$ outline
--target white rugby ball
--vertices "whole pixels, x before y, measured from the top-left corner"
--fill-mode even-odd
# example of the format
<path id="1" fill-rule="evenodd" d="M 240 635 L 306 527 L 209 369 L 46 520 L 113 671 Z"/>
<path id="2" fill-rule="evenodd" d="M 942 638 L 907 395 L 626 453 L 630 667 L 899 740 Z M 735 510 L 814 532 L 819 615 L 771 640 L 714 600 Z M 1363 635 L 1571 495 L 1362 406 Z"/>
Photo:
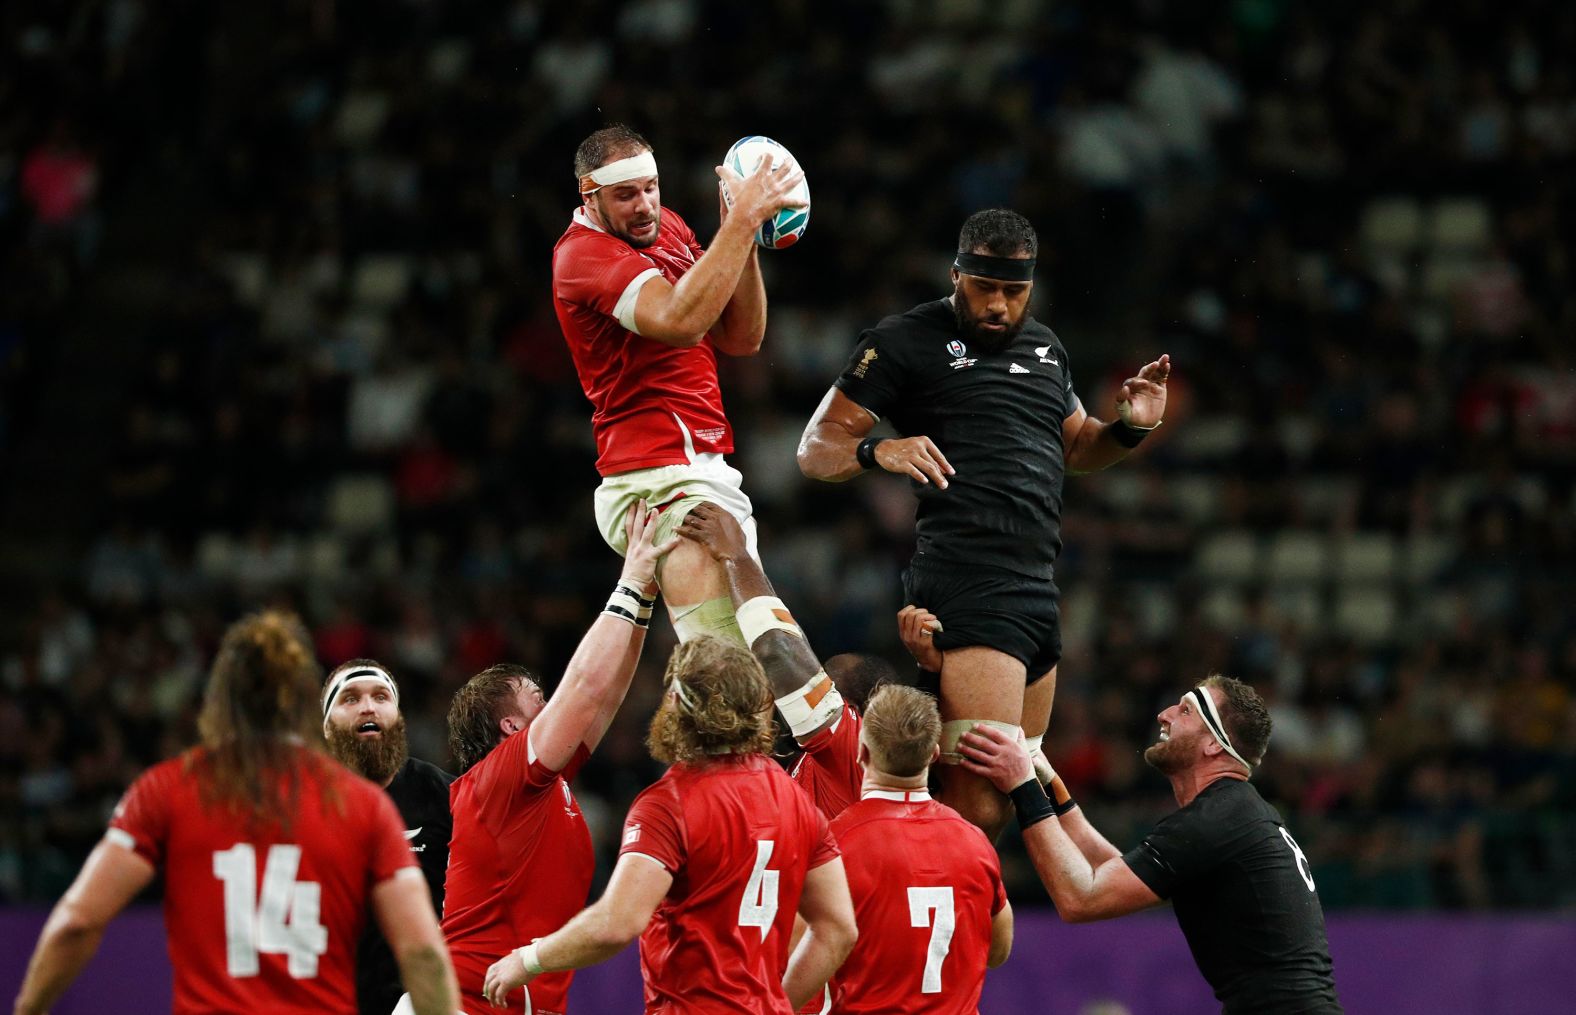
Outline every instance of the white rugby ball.
<path id="1" fill-rule="evenodd" d="M 761 224 L 755 235 L 756 244 L 766 249 L 779 250 L 792 246 L 804 234 L 810 215 L 810 194 L 807 179 L 798 184 L 793 196 L 805 203 L 803 207 L 785 208 Z M 751 135 L 740 139 L 728 150 L 723 163 L 741 176 L 747 177 L 753 173 L 766 155 L 771 154 L 774 168 L 798 162 L 784 146 L 766 136 Z M 731 208 L 734 200 L 725 184 L 722 189 L 725 202 Z"/>

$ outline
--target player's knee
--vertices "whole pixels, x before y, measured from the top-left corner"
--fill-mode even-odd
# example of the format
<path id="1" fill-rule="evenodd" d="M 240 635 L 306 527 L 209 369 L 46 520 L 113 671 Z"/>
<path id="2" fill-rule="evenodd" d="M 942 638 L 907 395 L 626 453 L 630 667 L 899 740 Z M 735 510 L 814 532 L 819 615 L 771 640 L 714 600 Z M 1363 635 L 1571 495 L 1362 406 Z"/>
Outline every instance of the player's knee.
<path id="1" fill-rule="evenodd" d="M 722 638 L 747 646 L 736 619 L 731 597 L 719 597 L 685 606 L 670 605 L 669 609 L 675 632 L 681 642 L 704 635 Z"/>
<path id="2" fill-rule="evenodd" d="M 962 719 L 943 722 L 940 744 L 941 754 L 940 760 L 944 764 L 956 765 L 962 762 L 962 756 L 958 751 L 958 743 L 962 736 L 978 725 L 994 727 L 1002 730 L 1011 737 L 1016 738 L 1022 734 L 1021 728 L 1015 723 L 984 719 Z"/>

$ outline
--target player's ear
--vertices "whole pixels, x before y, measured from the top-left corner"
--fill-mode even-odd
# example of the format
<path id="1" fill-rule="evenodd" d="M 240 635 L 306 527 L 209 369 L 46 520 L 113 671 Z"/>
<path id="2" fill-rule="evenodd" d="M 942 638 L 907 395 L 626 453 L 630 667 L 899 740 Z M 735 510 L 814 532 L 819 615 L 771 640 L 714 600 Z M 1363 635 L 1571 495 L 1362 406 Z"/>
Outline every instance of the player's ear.
<path id="1" fill-rule="evenodd" d="M 937 763 L 941 756 L 941 752 L 939 743 L 933 746 L 930 758 L 928 764 L 933 765 Z"/>
<path id="2" fill-rule="evenodd" d="M 950 277 L 955 289 L 958 285 L 960 280 L 960 273 L 957 268 L 953 267 L 950 272 Z"/>

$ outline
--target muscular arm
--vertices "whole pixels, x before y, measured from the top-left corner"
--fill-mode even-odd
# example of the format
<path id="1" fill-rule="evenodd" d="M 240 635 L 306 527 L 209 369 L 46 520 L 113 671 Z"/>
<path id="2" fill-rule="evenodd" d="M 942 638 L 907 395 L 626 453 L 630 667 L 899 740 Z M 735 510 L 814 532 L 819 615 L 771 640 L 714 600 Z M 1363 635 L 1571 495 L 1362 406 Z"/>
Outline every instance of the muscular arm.
<path id="1" fill-rule="evenodd" d="M 710 247 L 675 286 L 656 276 L 642 286 L 636 300 L 634 315 L 638 333 L 642 336 L 675 347 L 697 346 L 717 324 L 741 283 L 741 273 L 755 258 L 752 227 L 740 216 L 730 216 L 721 226 Z M 760 311 L 764 317 L 764 296 Z"/>
<path id="2" fill-rule="evenodd" d="M 19 1015 L 40 1015 L 59 999 L 95 953 L 108 924 L 155 876 L 154 866 L 133 851 L 105 840 L 96 846 L 70 888 L 54 908 L 39 938 L 13 1009 Z"/>
<path id="3" fill-rule="evenodd" d="M 626 854 L 620 857 L 603 896 L 572 919 L 565 926 L 538 942 L 538 958 L 545 971 L 578 969 L 598 963 L 616 954 L 641 934 L 672 884 L 672 875 L 661 865 L 648 857 Z"/>
<path id="4" fill-rule="evenodd" d="M 1088 415 L 1080 403 L 1063 423 L 1064 470 L 1073 475 L 1099 471 L 1125 458 L 1133 450 L 1116 441 L 1116 433 L 1124 427 L 1120 421 L 1105 422 Z M 1158 359 L 1143 366 L 1136 375 L 1124 381 L 1117 399 L 1118 412 L 1136 428 L 1151 429 L 1161 424 L 1167 404 L 1166 387 L 1171 367 L 1169 356 L 1163 353 Z"/>
<path id="5" fill-rule="evenodd" d="M 821 991 L 852 950 L 858 935 L 853 906 L 841 857 L 808 871 L 797 912 L 804 918 L 807 927 L 791 955 L 782 986 L 796 1012 Z"/>
<path id="6" fill-rule="evenodd" d="M 1112 860 L 1120 860 L 1121 852 L 1108 841 L 1087 819 L 1082 808 L 1078 807 L 1058 819 L 1063 830 L 1075 845 L 1079 852 L 1092 867 L 1098 867 Z"/>
<path id="7" fill-rule="evenodd" d="M 1062 823 L 1063 818 L 1050 817 L 1033 824 L 1022 835 L 1038 875 L 1066 922 L 1084 922 L 1122 916 L 1154 905 L 1161 901 L 1092 828 L 1087 829 L 1110 853 L 1100 860 L 1088 857 Z M 979 725 L 959 739 L 963 768 L 988 780 L 1004 794 L 1036 777 L 1024 745 L 997 728 Z M 1088 824 L 1078 809 L 1068 814 L 1080 814 L 1076 820 Z M 1095 847 L 1097 857 L 1103 852 Z"/>
<path id="8" fill-rule="evenodd" d="M 374 916 L 399 966 L 402 980 L 417 1015 L 451 1015 L 460 1005 L 457 982 L 425 881 L 420 877 L 396 876 L 374 886 L 371 897 Z"/>
<path id="9" fill-rule="evenodd" d="M 1058 818 L 1052 817 L 1034 824 L 1023 835 L 1027 850 L 1040 879 L 1053 899 L 1059 914 L 1067 922 L 1076 923 L 1107 919 L 1129 914 L 1158 904 L 1161 900 L 1137 876 L 1118 855 L 1094 865 L 1084 854 Z"/>
<path id="10" fill-rule="evenodd" d="M 831 482 L 844 482 L 866 471 L 855 456 L 859 445 L 870 433 L 877 421 L 875 415 L 854 401 L 835 386 L 828 391 L 807 425 L 797 451 L 797 461 L 805 477 Z M 940 489 L 947 489 L 947 477 L 956 472 L 928 435 L 884 440 L 875 447 L 874 456 L 876 464 L 885 471 L 908 476 L 923 484 L 934 483 Z"/>
<path id="11" fill-rule="evenodd" d="M 835 386 L 830 388 L 807 425 L 797 451 L 797 459 L 803 474 L 809 478 L 830 482 L 843 482 L 861 474 L 865 471 L 854 456 L 859 443 L 870 434 L 877 420 L 873 414 L 859 405 Z"/>
<path id="12" fill-rule="evenodd" d="M 629 689 L 644 642 L 645 630 L 622 618 L 602 612 L 593 623 L 568 664 L 560 687 L 526 731 L 536 758 L 552 771 L 562 771 L 582 744 L 593 750 L 600 742 Z M 625 524 L 629 547 L 620 581 L 651 593 L 657 561 L 677 542 L 676 538 L 660 546 L 652 544 L 658 514 L 641 502 L 632 507 Z"/>
<path id="13" fill-rule="evenodd" d="M 749 356 L 759 352 L 764 337 L 767 320 L 767 298 L 760 268 L 757 248 L 752 246 L 737 285 L 711 333 L 716 350 L 730 356 Z"/>
<path id="14" fill-rule="evenodd" d="M 1114 440 L 1113 429 L 1117 424 L 1103 421 L 1088 415 L 1080 403 L 1073 414 L 1066 419 L 1063 424 L 1064 466 L 1067 475 L 1077 475 L 1100 471 L 1125 458 L 1132 450 Z"/>

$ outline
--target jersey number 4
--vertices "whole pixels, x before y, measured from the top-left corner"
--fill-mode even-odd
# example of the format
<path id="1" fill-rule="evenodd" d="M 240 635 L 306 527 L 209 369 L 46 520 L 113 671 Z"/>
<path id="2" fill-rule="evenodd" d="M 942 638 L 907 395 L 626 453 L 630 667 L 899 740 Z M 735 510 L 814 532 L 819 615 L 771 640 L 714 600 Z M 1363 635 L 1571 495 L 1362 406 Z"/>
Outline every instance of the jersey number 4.
<path id="1" fill-rule="evenodd" d="M 286 954 L 289 972 L 294 979 L 308 979 L 317 976 L 319 957 L 327 951 L 327 932 L 320 922 L 321 884 L 296 880 L 302 852 L 298 845 L 278 844 L 268 849 L 260 897 L 256 886 L 256 851 L 253 845 L 243 843 L 213 854 L 213 875 L 223 883 L 228 973 L 235 978 L 259 975 L 261 954 Z"/>
<path id="2" fill-rule="evenodd" d="M 942 967 L 950 949 L 955 927 L 954 894 L 951 886 L 936 887 L 908 887 L 907 892 L 912 928 L 929 927 L 931 931 L 923 974 L 921 992 L 926 995 L 942 992 Z"/>
<path id="3" fill-rule="evenodd" d="M 758 927 L 763 942 L 773 925 L 778 910 L 780 872 L 766 868 L 774 850 L 774 840 L 757 840 L 757 856 L 740 902 L 738 921 L 739 927 Z"/>

